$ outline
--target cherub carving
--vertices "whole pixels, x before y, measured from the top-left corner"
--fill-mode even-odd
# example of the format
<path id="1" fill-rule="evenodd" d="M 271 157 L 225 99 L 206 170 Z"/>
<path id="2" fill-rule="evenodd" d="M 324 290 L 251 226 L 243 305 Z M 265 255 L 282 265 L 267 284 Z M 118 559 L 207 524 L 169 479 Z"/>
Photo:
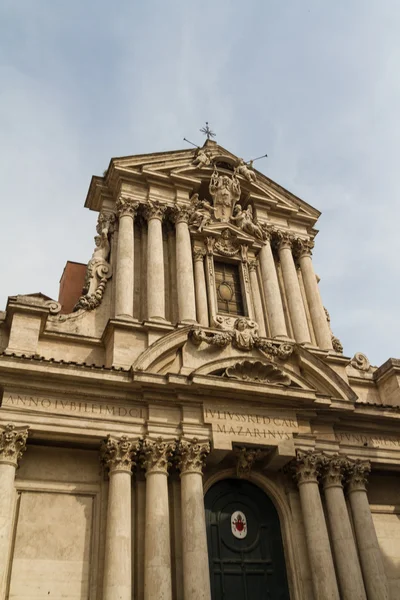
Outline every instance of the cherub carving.
<path id="1" fill-rule="evenodd" d="M 234 326 L 234 344 L 238 349 L 243 350 L 249 350 L 253 348 L 255 343 L 258 338 L 258 326 L 256 322 L 252 321 L 242 317 L 236 319 Z"/>
<path id="2" fill-rule="evenodd" d="M 236 168 L 239 174 L 243 176 L 245 179 L 251 183 L 255 183 L 256 181 L 256 175 L 254 171 L 252 169 L 253 161 L 249 161 L 249 167 L 242 158 L 241 160 L 240 158 L 238 166 Z"/>
<path id="3" fill-rule="evenodd" d="M 250 204 L 247 209 L 243 210 L 241 205 L 237 204 L 235 207 L 233 217 L 232 215 L 231 220 L 236 222 L 237 226 L 241 228 L 245 232 L 250 234 L 259 239 L 263 239 L 264 233 L 261 225 L 254 221 L 253 212 L 252 206 Z"/>
<path id="4" fill-rule="evenodd" d="M 211 163 L 211 152 L 208 150 L 203 150 L 201 147 L 193 161 L 193 165 L 199 168 L 200 169 L 204 167 L 209 166 Z"/>
<path id="5" fill-rule="evenodd" d="M 205 226 L 209 224 L 215 212 L 215 208 L 206 200 L 199 200 L 199 194 L 195 193 L 190 199 L 192 208 L 192 213 L 189 221 L 189 225 L 193 225 L 198 227 L 198 231 L 201 232 Z"/>

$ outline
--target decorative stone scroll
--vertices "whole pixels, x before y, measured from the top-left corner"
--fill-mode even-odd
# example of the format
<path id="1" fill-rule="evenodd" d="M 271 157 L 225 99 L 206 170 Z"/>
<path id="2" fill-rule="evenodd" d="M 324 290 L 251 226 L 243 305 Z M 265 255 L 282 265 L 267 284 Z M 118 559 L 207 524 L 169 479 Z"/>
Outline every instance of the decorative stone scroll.
<path id="1" fill-rule="evenodd" d="M 153 473 L 157 473 L 168 474 L 168 470 L 171 466 L 171 458 L 176 448 L 176 441 L 165 441 L 160 437 L 155 440 L 145 439 L 142 446 L 141 459 L 141 465 L 145 470 L 147 475 Z"/>
<path id="2" fill-rule="evenodd" d="M 182 475 L 189 473 L 195 473 L 202 474 L 203 469 L 206 457 L 210 451 L 210 443 L 207 441 L 200 441 L 196 438 L 190 441 L 183 439 L 181 439 L 177 447 L 177 465 Z"/>
<path id="3" fill-rule="evenodd" d="M 10 423 L 0 427 L 0 463 L 7 464 L 17 467 L 20 459 L 22 458 L 23 454 L 26 450 L 26 443 L 28 436 L 28 427 L 16 427 Z"/>
<path id="4" fill-rule="evenodd" d="M 273 385 L 284 386 L 288 386 L 292 383 L 290 377 L 284 373 L 276 365 L 269 363 L 263 363 L 260 361 L 251 361 L 245 360 L 236 363 L 225 370 L 224 375 L 226 377 L 243 381 L 247 381 L 261 383 L 267 383 Z"/>
<path id="5" fill-rule="evenodd" d="M 369 360 L 366 355 L 360 352 L 357 352 L 351 360 L 350 363 L 352 367 L 358 370 L 366 372 L 370 370 L 371 365 Z"/>
<path id="6" fill-rule="evenodd" d="M 135 463 L 135 460 L 140 447 L 140 443 L 138 439 L 133 440 L 124 435 L 119 438 L 115 438 L 108 434 L 107 438 L 103 442 L 101 446 L 100 453 L 101 461 L 104 467 L 108 469 L 110 473 L 117 471 L 123 471 L 131 473 L 132 467 Z"/>

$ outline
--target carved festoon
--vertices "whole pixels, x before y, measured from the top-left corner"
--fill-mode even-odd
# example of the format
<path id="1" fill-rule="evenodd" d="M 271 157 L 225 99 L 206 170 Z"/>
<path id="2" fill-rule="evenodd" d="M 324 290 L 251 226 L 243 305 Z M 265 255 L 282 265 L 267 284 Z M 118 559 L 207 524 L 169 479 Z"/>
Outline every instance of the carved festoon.
<path id="1" fill-rule="evenodd" d="M 225 370 L 224 374 L 226 377 L 243 381 L 248 381 L 273 385 L 288 386 L 291 384 L 291 378 L 276 366 L 270 363 L 263 363 L 260 361 L 251 361 L 245 360 L 236 363 Z"/>
<path id="2" fill-rule="evenodd" d="M 176 447 L 176 441 L 165 441 L 160 437 L 155 440 L 145 439 L 142 446 L 141 457 L 141 462 L 142 466 L 145 470 L 147 475 L 150 473 L 160 473 L 167 474 L 168 470 L 171 465 L 171 459 Z"/>
<path id="3" fill-rule="evenodd" d="M 231 177 L 227 175 L 220 175 L 215 168 L 210 181 L 209 190 L 213 199 L 215 211 L 215 215 L 218 220 L 228 222 L 232 216 L 234 206 L 240 197 L 241 191 L 240 184 L 238 179 L 235 174 Z"/>
<path id="4" fill-rule="evenodd" d="M 10 464 L 16 468 L 26 449 L 26 443 L 28 436 L 28 427 L 16 427 L 12 424 L 8 424 L 0 427 L 0 463 Z"/>
<path id="5" fill-rule="evenodd" d="M 358 370 L 366 372 L 369 371 L 371 365 L 369 360 L 366 355 L 360 352 L 357 352 L 351 360 L 350 363 L 352 367 Z"/>
<path id="6" fill-rule="evenodd" d="M 346 479 L 348 487 L 348 492 L 357 491 L 365 491 L 371 469 L 371 465 L 369 461 L 365 460 L 356 460 L 351 462 L 350 460 L 347 468 Z"/>
<path id="7" fill-rule="evenodd" d="M 199 441 L 196 437 L 192 440 L 187 440 L 181 439 L 177 447 L 177 465 L 182 475 L 186 473 L 195 473 L 202 474 L 203 469 L 206 457 L 210 451 L 210 445 L 209 441 Z"/>
<path id="8" fill-rule="evenodd" d="M 136 457 L 140 447 L 139 439 L 131 439 L 124 435 L 118 438 L 114 437 L 109 434 L 101 445 L 100 454 L 102 465 L 111 472 L 116 471 L 125 471 L 131 473 L 132 468 L 136 461 Z"/>
<path id="9" fill-rule="evenodd" d="M 234 449 L 236 457 L 236 473 L 239 478 L 247 476 L 251 471 L 256 461 L 260 460 L 266 456 L 266 452 L 259 449 L 247 448 L 244 447 L 240 448 L 236 448 Z"/>

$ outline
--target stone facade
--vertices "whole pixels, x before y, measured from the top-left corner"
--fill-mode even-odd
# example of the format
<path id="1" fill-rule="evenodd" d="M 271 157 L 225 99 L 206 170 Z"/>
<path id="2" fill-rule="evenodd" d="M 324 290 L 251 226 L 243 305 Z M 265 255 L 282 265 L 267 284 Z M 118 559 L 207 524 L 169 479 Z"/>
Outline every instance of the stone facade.
<path id="1" fill-rule="evenodd" d="M 88 263 L 81 295 L 65 280 L 59 303 L 41 294 L 11 296 L 0 318 L 0 599 L 67 598 L 74 600 L 210 600 L 211 592 L 204 494 L 221 480 L 245 479 L 259 487 L 272 500 L 279 516 L 289 593 L 291 600 L 394 600 L 400 597 L 400 360 L 391 359 L 376 369 L 363 354 L 348 357 L 331 329 L 330 317 L 322 303 L 311 257 L 319 212 L 214 142 L 208 139 L 203 148 L 114 159 L 103 177 L 93 177 L 84 206 L 99 213 L 94 252 Z"/>

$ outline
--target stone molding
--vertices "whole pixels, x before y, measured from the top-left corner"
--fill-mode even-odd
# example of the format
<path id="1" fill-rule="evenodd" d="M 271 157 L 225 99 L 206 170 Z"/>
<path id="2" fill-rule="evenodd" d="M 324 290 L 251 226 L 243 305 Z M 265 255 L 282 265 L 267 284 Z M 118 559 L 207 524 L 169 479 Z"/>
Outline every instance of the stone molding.
<path id="1" fill-rule="evenodd" d="M 358 459 L 354 461 L 350 461 L 348 466 L 346 476 L 347 488 L 349 493 L 356 491 L 366 491 L 366 486 L 368 481 L 368 477 L 371 471 L 371 466 L 370 461 Z"/>
<path id="2" fill-rule="evenodd" d="M 168 469 L 172 466 L 171 459 L 176 447 L 176 440 L 169 441 L 165 441 L 159 436 L 155 441 L 147 438 L 143 441 L 140 460 L 141 460 L 141 464 L 145 471 L 147 476 L 150 474 L 159 473 L 168 475 Z"/>
<path id="3" fill-rule="evenodd" d="M 0 427 L 0 464 L 6 464 L 11 465 L 17 468 L 20 459 L 22 458 L 23 454 L 26 450 L 26 443 L 28 436 L 28 427 L 15 427 L 13 424 L 9 423 Z"/>
<path id="4" fill-rule="evenodd" d="M 181 439 L 177 447 L 177 464 L 179 471 L 180 469 L 181 476 L 190 473 L 196 473 L 202 475 L 203 468 L 205 463 L 205 459 L 210 451 L 210 441 L 199 441 L 196 437 L 190 440 Z"/>
<path id="5" fill-rule="evenodd" d="M 126 216 L 135 217 L 137 210 L 139 206 L 139 202 L 127 197 L 122 196 L 117 199 L 116 205 L 116 210 L 119 218 Z"/>
<path id="6" fill-rule="evenodd" d="M 106 440 L 103 441 L 100 451 L 101 461 L 105 468 L 111 473 L 119 471 L 123 471 L 131 474 L 132 468 L 136 462 L 136 457 L 140 447 L 140 443 L 139 439 L 131 439 L 124 435 L 118 438 L 112 436 L 108 433 Z"/>

